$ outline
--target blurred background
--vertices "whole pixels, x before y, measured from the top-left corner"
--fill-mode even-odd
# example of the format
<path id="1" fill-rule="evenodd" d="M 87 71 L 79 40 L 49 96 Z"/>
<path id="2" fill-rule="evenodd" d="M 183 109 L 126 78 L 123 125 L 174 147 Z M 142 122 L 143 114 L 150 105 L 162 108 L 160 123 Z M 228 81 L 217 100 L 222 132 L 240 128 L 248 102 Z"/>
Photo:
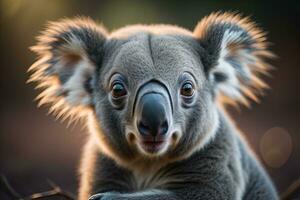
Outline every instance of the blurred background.
<path id="1" fill-rule="evenodd" d="M 215 0 L 197 1 L 173 1 L 169 0 L 161 1 L 148 1 L 136 0 L 132 1 L 76 0 L 0 0 L 0 61 L 1 71 L 0 75 L 1 89 L 0 122 L 0 173 L 5 175 L 17 191 L 25 196 L 37 192 L 48 190 L 49 186 L 46 180 L 51 180 L 65 189 L 76 194 L 78 175 L 77 170 L 82 147 L 86 137 L 86 131 L 79 125 L 66 128 L 66 124 L 58 122 L 51 116 L 47 115 L 47 108 L 36 109 L 36 104 L 33 100 L 38 93 L 34 90 L 34 86 L 25 84 L 28 77 L 26 70 L 35 60 L 34 54 L 27 48 L 35 44 L 35 37 L 43 29 L 46 22 L 52 20 L 80 15 L 85 15 L 103 23 L 110 31 L 128 24 L 141 23 L 162 23 L 175 24 L 192 30 L 198 21 L 204 16 L 214 11 L 239 11 L 249 16 L 268 32 L 268 37 L 272 44 L 271 49 L 279 58 L 271 62 L 277 69 L 272 72 L 273 78 L 266 78 L 272 89 L 267 91 L 260 104 L 252 104 L 252 109 L 243 108 L 239 110 L 233 109 L 230 112 L 258 156 L 261 159 L 279 191 L 283 191 L 295 180 L 300 178 L 300 87 L 299 83 L 300 71 L 300 25 L 299 21 L 300 7 L 299 1 L 262 1 L 258 0 L 246 1 L 220 1 Z M 6 199 L 5 195 L 0 190 L 0 199 Z"/>

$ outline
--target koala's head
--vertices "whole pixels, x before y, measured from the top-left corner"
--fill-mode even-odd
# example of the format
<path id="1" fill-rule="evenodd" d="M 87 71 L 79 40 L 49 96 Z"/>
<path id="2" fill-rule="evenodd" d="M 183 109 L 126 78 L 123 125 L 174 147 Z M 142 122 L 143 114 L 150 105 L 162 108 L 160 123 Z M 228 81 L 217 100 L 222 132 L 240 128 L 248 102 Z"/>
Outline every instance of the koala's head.
<path id="1" fill-rule="evenodd" d="M 32 49 L 39 55 L 39 59 L 30 69 L 33 73 L 30 80 L 38 82 L 38 87 L 45 89 L 39 96 L 40 104 L 49 103 L 53 106 L 49 109 L 60 117 L 73 119 L 82 116 L 88 115 L 92 134 L 103 152 L 122 163 L 142 158 L 155 159 L 159 158 L 172 159 L 184 158 L 207 143 L 215 134 L 218 127 L 218 103 L 246 103 L 248 98 L 257 100 L 256 96 L 266 85 L 258 76 L 267 72 L 270 67 L 264 62 L 264 58 L 272 56 L 266 49 L 265 34 L 246 18 L 242 18 L 238 15 L 217 13 L 202 19 L 193 32 L 178 27 L 167 25 L 152 25 L 148 26 L 140 25 L 129 26 L 108 34 L 104 28 L 89 19 L 64 20 L 50 24 L 38 39 L 39 43 Z"/>

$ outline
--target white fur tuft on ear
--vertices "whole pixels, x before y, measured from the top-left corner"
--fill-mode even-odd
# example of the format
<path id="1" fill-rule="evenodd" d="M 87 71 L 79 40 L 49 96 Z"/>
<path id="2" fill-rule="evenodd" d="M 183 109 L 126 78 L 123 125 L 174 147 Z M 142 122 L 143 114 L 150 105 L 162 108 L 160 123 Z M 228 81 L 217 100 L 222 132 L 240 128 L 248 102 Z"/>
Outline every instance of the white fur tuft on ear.
<path id="1" fill-rule="evenodd" d="M 67 102 L 72 105 L 74 106 L 83 105 L 89 105 L 91 104 L 90 95 L 86 90 L 85 85 L 88 77 L 91 77 L 95 69 L 95 66 L 86 59 L 82 59 L 79 63 L 78 62 L 76 68 L 73 73 L 73 74 L 69 79 L 63 86 L 61 92 L 62 90 L 62 93 L 68 92 L 67 93 L 65 97 Z"/>
<path id="2" fill-rule="evenodd" d="M 269 87 L 260 78 L 260 74 L 268 74 L 268 72 L 272 67 L 263 60 L 274 56 L 271 52 L 267 50 L 267 44 L 264 31 L 263 32 L 252 22 L 247 18 L 242 18 L 239 14 L 223 13 L 213 13 L 199 22 L 194 31 L 194 35 L 200 42 L 207 53 L 206 57 L 203 58 L 205 67 L 208 72 L 210 80 L 215 84 L 216 92 L 220 94 L 218 97 L 223 101 L 235 104 L 239 102 L 249 106 L 248 98 L 258 102 L 257 95 L 262 93 L 262 90 Z"/>
<path id="3" fill-rule="evenodd" d="M 90 88 L 86 87 L 93 75 L 99 60 L 95 59 L 101 57 L 102 46 L 106 33 L 104 29 L 89 19 L 78 18 L 73 20 L 63 20 L 59 22 L 50 23 L 49 27 L 38 38 L 38 44 L 30 49 L 38 54 L 39 58 L 29 69 L 32 74 L 28 82 L 37 82 L 37 88 L 44 90 L 38 95 L 39 105 L 50 104 L 51 106 L 49 111 L 54 113 L 58 118 L 62 117 L 63 119 L 71 118 L 70 122 L 76 117 L 85 116 L 86 112 L 82 112 L 91 106 Z"/>

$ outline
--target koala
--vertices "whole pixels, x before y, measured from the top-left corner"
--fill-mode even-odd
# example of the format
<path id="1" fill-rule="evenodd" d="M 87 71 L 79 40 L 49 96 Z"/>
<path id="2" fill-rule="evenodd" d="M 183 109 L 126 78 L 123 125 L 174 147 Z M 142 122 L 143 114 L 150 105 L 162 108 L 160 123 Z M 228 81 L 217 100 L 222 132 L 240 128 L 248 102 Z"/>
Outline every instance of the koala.
<path id="1" fill-rule="evenodd" d="M 28 82 L 35 82 L 41 91 L 37 98 L 40 105 L 48 104 L 51 112 L 60 119 L 72 122 L 82 119 L 86 122 L 89 131 L 88 139 L 83 151 L 80 170 L 79 200 L 115 200 L 122 199 L 135 200 L 139 199 L 154 200 L 186 200 L 206 199 L 210 200 L 229 199 L 244 200 L 278 199 L 278 195 L 271 180 L 242 135 L 226 111 L 226 105 L 249 105 L 250 100 L 259 101 L 258 98 L 268 86 L 262 79 L 273 67 L 265 61 L 274 56 L 268 49 L 265 33 L 248 18 L 237 13 L 217 12 L 203 18 L 196 26 L 193 32 L 177 26 L 160 24 L 154 25 L 131 25 L 108 33 L 104 27 L 88 18 L 63 19 L 57 22 L 51 22 L 38 38 L 38 44 L 32 48 L 39 58 L 29 69 L 31 76 Z"/>

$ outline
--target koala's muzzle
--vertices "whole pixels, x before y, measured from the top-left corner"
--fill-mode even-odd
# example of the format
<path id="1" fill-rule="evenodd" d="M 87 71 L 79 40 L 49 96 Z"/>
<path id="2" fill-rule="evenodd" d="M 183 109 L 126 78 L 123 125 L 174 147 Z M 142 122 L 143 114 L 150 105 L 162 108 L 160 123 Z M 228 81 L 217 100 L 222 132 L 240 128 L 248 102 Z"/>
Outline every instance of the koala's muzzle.
<path id="1" fill-rule="evenodd" d="M 171 99 L 166 87 L 158 82 L 150 82 L 141 87 L 137 95 L 137 98 L 135 107 L 136 125 L 142 141 L 149 151 L 150 147 L 153 151 L 159 148 L 159 145 L 163 143 L 170 127 L 171 121 L 172 112 Z"/>

